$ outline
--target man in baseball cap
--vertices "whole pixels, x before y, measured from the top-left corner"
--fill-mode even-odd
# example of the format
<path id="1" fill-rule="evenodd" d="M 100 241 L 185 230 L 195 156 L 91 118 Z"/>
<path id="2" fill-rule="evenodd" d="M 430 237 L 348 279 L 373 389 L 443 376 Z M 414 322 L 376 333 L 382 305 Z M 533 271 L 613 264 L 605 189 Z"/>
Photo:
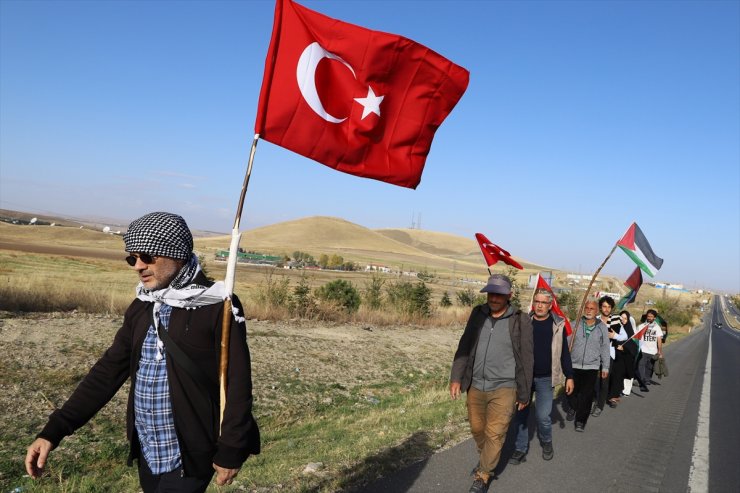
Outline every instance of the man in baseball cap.
<path id="1" fill-rule="evenodd" d="M 505 275 L 495 274 L 490 276 L 486 285 L 480 292 L 487 293 L 487 303 L 474 307 L 458 345 L 453 361 L 450 380 L 450 396 L 456 400 L 463 392 L 467 392 L 467 404 L 470 427 L 478 449 L 480 459 L 470 493 L 486 493 L 494 469 L 499 461 L 502 448 L 514 409 L 523 410 L 529 403 L 534 365 L 532 321 L 527 314 L 511 306 L 512 281 Z"/>

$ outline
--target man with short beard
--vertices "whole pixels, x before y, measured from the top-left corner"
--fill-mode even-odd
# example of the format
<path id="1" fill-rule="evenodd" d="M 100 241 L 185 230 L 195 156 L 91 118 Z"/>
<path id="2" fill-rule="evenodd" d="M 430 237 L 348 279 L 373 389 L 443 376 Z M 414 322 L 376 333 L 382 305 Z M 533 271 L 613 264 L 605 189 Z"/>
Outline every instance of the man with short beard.
<path id="1" fill-rule="evenodd" d="M 565 393 L 570 396 L 574 386 L 572 365 L 565 330 L 565 320 L 552 312 L 552 293 L 544 289 L 537 289 L 533 298 L 533 311 L 530 315 L 532 319 L 534 347 L 534 379 L 532 389 L 535 399 L 537 431 L 542 448 L 543 460 L 551 460 L 555 454 L 552 444 L 552 425 L 550 416 L 552 409 L 554 387 L 565 383 Z M 528 421 L 531 405 L 516 413 L 515 421 L 517 428 L 516 449 L 509 461 L 510 464 L 517 465 L 525 461 L 529 446 Z"/>
<path id="2" fill-rule="evenodd" d="M 220 425 L 218 373 L 225 293 L 224 282 L 213 283 L 206 278 L 194 253 L 192 235 L 183 218 L 172 213 L 154 212 L 132 222 L 123 238 L 128 255 L 126 261 L 138 275 L 137 297 L 126 311 L 122 326 L 108 349 L 92 368 L 63 406 L 51 414 L 46 425 L 28 449 L 25 463 L 28 474 L 34 479 L 40 476 L 50 451 L 94 416 L 116 393 L 126 380 L 131 379 L 127 413 L 127 437 L 130 443 L 128 465 L 137 459 L 140 483 L 145 493 L 171 491 L 186 493 L 204 492 L 215 472 L 217 485 L 230 485 L 248 455 L 260 453 L 259 431 L 252 415 L 251 367 L 243 310 L 237 296 L 232 296 L 233 314 L 228 315 L 230 332 L 227 401 Z"/>
<path id="3" fill-rule="evenodd" d="M 515 410 L 524 409 L 529 403 L 533 373 L 533 343 L 532 324 L 528 315 L 510 305 L 512 283 L 507 276 L 497 274 L 490 276 L 487 284 L 481 291 L 487 294 L 487 303 L 473 308 L 454 357 L 450 380 L 450 394 L 452 399 L 460 398 L 461 392 L 467 392 L 468 416 L 472 434 L 475 440 L 480 458 L 469 493 L 485 493 L 494 470 L 498 462 L 508 427 Z"/>
<path id="4" fill-rule="evenodd" d="M 664 357 L 662 352 L 663 344 L 662 338 L 663 334 L 660 323 L 656 320 L 658 315 L 655 310 L 649 309 L 645 315 L 645 321 L 638 326 L 636 332 L 646 329 L 641 338 L 640 347 L 641 355 L 638 363 L 641 375 L 646 385 L 654 385 L 657 383 L 652 380 L 655 359 Z"/>
<path id="5" fill-rule="evenodd" d="M 609 355 L 610 341 L 607 327 L 602 321 L 597 319 L 598 305 L 595 300 L 588 300 L 585 306 L 583 318 L 572 323 L 574 329 L 569 341 L 573 340 L 571 348 L 571 357 L 574 374 L 574 391 L 569 400 L 571 409 L 568 413 L 567 420 L 575 419 L 575 431 L 583 432 L 591 410 L 595 385 L 599 376 L 605 380 L 608 376 L 610 353 Z"/>

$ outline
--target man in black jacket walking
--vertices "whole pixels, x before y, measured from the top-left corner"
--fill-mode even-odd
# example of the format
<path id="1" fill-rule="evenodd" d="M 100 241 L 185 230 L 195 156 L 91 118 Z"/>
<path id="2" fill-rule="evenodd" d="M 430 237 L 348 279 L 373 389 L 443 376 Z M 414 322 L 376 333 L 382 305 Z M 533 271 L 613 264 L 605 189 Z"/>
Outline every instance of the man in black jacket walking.
<path id="1" fill-rule="evenodd" d="M 225 292 L 223 282 L 213 283 L 205 278 L 193 249 L 193 237 L 183 218 L 175 214 L 154 212 L 133 221 L 124 236 L 128 264 L 138 273 L 137 297 L 126 311 L 123 323 L 112 344 L 62 407 L 51 414 L 46 425 L 28 449 L 25 463 L 28 474 L 34 478 L 39 477 L 49 454 L 62 440 L 89 421 L 114 395 L 127 379 L 131 379 L 127 416 L 127 436 L 130 442 L 129 465 L 138 458 L 140 484 L 146 493 L 159 491 L 204 492 L 215 473 L 217 485 L 231 484 L 246 457 L 260 452 L 259 430 L 252 416 L 251 366 L 243 312 L 237 297 L 231 298 L 235 309 L 231 315 L 227 398 L 223 422 L 219 424 L 218 363 Z"/>
<path id="2" fill-rule="evenodd" d="M 472 311 L 453 360 L 450 382 L 450 396 L 456 400 L 463 392 L 467 392 L 468 415 L 472 434 L 475 439 L 480 458 L 470 493 L 483 493 L 487 490 L 490 479 L 498 462 L 509 424 L 516 410 L 524 409 L 529 403 L 534 366 L 532 324 L 528 315 L 510 305 L 511 291 L 511 281 L 505 276 L 497 274 L 490 276 L 487 285 L 480 291 L 487 293 L 487 303 L 475 307 Z"/>

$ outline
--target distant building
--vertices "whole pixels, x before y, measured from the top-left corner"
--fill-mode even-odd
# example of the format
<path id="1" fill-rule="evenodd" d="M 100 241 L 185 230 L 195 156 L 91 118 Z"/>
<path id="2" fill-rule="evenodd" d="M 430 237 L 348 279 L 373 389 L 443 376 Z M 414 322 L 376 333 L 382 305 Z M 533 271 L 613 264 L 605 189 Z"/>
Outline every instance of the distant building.
<path id="1" fill-rule="evenodd" d="M 549 286 L 553 286 L 552 285 L 554 278 L 552 271 L 545 271 L 538 273 L 545 281 Z M 528 281 L 528 288 L 535 288 L 536 286 L 537 278 L 538 274 L 530 274 Z"/>
<path id="2" fill-rule="evenodd" d="M 617 301 L 622 297 L 619 293 L 600 291 L 596 291 L 598 292 L 595 292 L 595 296 L 598 300 L 599 299 L 604 296 L 608 296 Z"/>
<path id="3" fill-rule="evenodd" d="M 282 262 L 283 258 L 280 256 L 274 256 L 253 252 L 249 253 L 243 252 L 237 252 L 237 263 L 244 263 L 256 265 L 267 265 L 276 266 Z M 228 260 L 230 251 L 226 250 L 221 250 L 216 252 L 215 256 L 215 260 L 220 261 L 224 261 Z"/>
<path id="4" fill-rule="evenodd" d="M 368 264 L 365 268 L 366 273 L 367 272 L 374 272 L 391 273 L 391 268 L 383 265 L 373 264 Z"/>

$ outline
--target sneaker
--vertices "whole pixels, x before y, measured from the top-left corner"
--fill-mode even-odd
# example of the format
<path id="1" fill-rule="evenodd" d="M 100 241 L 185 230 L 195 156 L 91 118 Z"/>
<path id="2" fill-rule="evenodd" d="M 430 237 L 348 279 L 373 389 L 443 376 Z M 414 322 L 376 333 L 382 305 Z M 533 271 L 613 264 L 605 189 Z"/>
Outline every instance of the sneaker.
<path id="1" fill-rule="evenodd" d="M 575 424 L 575 431 L 578 432 L 584 432 L 585 425 L 583 424 L 585 423 L 577 422 Z"/>
<path id="2" fill-rule="evenodd" d="M 594 417 L 599 417 L 602 411 L 602 409 L 597 406 L 595 406 L 591 413 L 591 416 Z"/>
<path id="3" fill-rule="evenodd" d="M 576 411 L 573 409 L 571 409 L 567 411 L 566 418 L 567 421 L 573 421 L 575 418 Z"/>
<path id="4" fill-rule="evenodd" d="M 642 386 L 641 388 L 640 386 L 640 391 L 645 392 L 649 392 L 649 390 L 646 386 Z"/>
<path id="5" fill-rule="evenodd" d="M 526 452 L 522 452 L 518 450 L 516 450 L 513 454 L 509 460 L 509 464 L 516 465 L 518 465 L 526 461 Z"/>
<path id="6" fill-rule="evenodd" d="M 553 458 L 554 454 L 553 445 L 552 447 L 552 442 L 546 442 L 542 444 L 543 453 L 542 451 L 543 459 L 546 460 L 550 460 Z"/>
<path id="7" fill-rule="evenodd" d="M 469 493 L 486 493 L 488 490 L 488 486 L 486 482 L 482 479 L 477 476 L 469 490 Z"/>

